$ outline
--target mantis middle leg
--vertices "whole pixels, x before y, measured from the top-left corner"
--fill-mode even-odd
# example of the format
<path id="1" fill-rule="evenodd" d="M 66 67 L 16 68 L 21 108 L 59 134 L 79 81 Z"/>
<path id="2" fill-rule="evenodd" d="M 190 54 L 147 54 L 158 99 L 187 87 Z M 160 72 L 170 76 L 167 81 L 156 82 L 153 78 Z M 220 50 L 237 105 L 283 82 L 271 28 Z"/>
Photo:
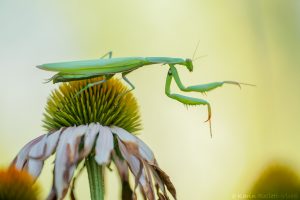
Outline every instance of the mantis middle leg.
<path id="1" fill-rule="evenodd" d="M 88 84 L 79 91 L 76 95 L 77 96 L 87 89 L 96 85 L 98 85 L 104 83 L 114 76 L 114 74 L 107 74 L 109 75 L 104 75 L 103 78 L 103 80 L 91 83 Z"/>
<path id="2" fill-rule="evenodd" d="M 108 52 L 101 57 L 99 58 L 101 59 L 105 58 L 107 55 L 109 59 L 112 57 L 112 51 L 110 51 Z"/>
<path id="3" fill-rule="evenodd" d="M 135 89 L 135 86 L 127 79 L 126 75 L 130 73 L 131 72 L 133 71 L 126 71 L 128 72 L 123 72 L 122 74 L 122 78 L 123 78 L 125 82 L 129 84 L 131 88 L 130 90 L 126 91 L 126 93 L 131 91 Z"/>

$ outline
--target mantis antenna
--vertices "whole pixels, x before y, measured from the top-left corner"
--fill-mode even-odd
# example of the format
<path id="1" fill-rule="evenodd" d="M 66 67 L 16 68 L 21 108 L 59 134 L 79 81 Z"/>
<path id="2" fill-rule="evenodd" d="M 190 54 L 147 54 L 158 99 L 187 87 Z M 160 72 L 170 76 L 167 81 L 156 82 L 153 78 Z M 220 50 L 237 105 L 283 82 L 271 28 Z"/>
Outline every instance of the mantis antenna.
<path id="1" fill-rule="evenodd" d="M 193 58 L 192 62 L 193 60 L 193 62 L 201 58 L 208 56 L 207 54 L 194 58 Z"/>
<path id="2" fill-rule="evenodd" d="M 196 53 L 198 49 L 200 42 L 200 40 L 199 40 L 194 51 L 192 59 L 193 62 L 199 59 L 207 56 L 207 54 L 200 56 L 199 56 L 195 58 Z"/>
<path id="3" fill-rule="evenodd" d="M 194 62 L 194 58 L 199 46 L 200 42 L 200 39 L 197 44 L 193 54 L 192 59 Z"/>

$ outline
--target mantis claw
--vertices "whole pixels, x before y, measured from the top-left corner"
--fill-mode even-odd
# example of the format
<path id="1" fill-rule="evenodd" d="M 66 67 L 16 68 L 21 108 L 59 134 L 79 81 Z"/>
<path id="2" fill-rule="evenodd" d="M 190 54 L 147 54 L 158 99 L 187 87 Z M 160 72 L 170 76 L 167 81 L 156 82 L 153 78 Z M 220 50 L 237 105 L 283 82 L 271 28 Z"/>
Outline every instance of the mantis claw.
<path id="1" fill-rule="evenodd" d="M 212 132 L 211 119 L 211 108 L 210 104 L 206 105 L 208 106 L 208 119 L 204 122 L 209 122 L 210 134 L 211 138 L 212 136 Z"/>
<path id="2" fill-rule="evenodd" d="M 208 119 L 204 122 L 207 122 L 211 120 L 211 108 L 210 104 L 207 104 L 208 108 Z"/>

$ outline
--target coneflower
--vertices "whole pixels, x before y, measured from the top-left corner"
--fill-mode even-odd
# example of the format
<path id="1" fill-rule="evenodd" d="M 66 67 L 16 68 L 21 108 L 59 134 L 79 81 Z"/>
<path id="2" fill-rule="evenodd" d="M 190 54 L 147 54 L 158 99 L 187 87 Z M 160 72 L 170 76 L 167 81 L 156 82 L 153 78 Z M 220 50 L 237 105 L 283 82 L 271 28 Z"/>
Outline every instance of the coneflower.
<path id="1" fill-rule="evenodd" d="M 101 80 L 102 78 L 91 79 L 64 83 L 57 89 L 53 92 L 48 100 L 44 115 L 44 126 L 48 133 L 40 136 L 26 144 L 21 150 L 12 163 L 18 169 L 26 170 L 34 177 L 38 177 L 42 169 L 45 160 L 56 152 L 54 171 L 54 179 L 52 189 L 47 199 L 63 199 L 70 187 L 74 172 L 81 161 L 84 161 L 87 169 L 92 200 L 100 200 L 104 199 L 104 187 L 103 176 L 104 166 L 109 165 L 113 161 L 117 168 L 122 181 L 122 199 L 136 199 L 135 189 L 139 186 L 145 199 L 153 200 L 157 198 L 161 200 L 169 199 L 167 189 L 176 200 L 176 192 L 174 187 L 166 173 L 161 170 L 150 148 L 134 134 L 141 129 L 140 117 L 137 102 L 133 96 L 121 82 L 115 79 L 111 79 L 104 83 L 91 87 L 78 95 L 78 93 L 86 84 Z M 132 191 L 128 180 L 129 169 L 135 178 L 135 184 Z M 73 192 L 71 191 L 72 198 L 74 198 Z"/>
<path id="2" fill-rule="evenodd" d="M 32 177 L 25 171 L 20 171 L 13 167 L 8 168 L 0 170 L 0 200 L 38 200 L 40 191 L 39 187 L 37 184 L 33 185 L 34 181 Z"/>
<path id="3" fill-rule="evenodd" d="M 253 185 L 249 193 L 251 196 L 249 197 L 254 197 L 257 199 L 269 199 L 282 200 L 287 199 L 300 200 L 300 180 L 299 173 L 290 166 L 284 163 L 276 162 L 273 161 L 267 165 L 265 169 L 260 173 Z M 249 199 L 255 199 L 253 198 L 249 198 Z M 248 198 L 244 198 L 246 199 L 248 200 Z"/>

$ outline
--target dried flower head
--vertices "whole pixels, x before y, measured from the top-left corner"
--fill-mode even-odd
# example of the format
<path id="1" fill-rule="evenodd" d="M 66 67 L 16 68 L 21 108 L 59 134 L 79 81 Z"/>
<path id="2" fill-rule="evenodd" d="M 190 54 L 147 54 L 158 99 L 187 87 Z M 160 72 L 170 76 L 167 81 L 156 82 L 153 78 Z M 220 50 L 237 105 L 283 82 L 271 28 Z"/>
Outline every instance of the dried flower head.
<path id="1" fill-rule="evenodd" d="M 0 170 L 0 200 L 32 200 L 37 200 L 39 195 L 39 187 L 35 184 L 34 186 L 33 183 L 33 178 L 25 171 L 20 171 L 13 167 L 9 168 Z"/>
<path id="2" fill-rule="evenodd" d="M 123 196 L 130 194 L 130 199 L 136 199 L 135 190 L 139 186 L 145 199 L 154 200 L 157 196 L 159 200 L 169 199 L 167 189 L 176 200 L 176 192 L 174 187 L 166 173 L 161 170 L 150 148 L 141 140 L 132 133 L 140 129 L 140 120 L 137 102 L 130 92 L 126 93 L 126 88 L 118 80 L 112 79 L 104 83 L 92 87 L 86 90 L 81 94 L 77 96 L 77 94 L 86 84 L 101 80 L 99 77 L 91 80 L 76 81 L 62 84 L 59 89 L 54 91 L 48 101 L 44 121 L 44 127 L 50 132 L 36 138 L 23 147 L 15 159 L 13 163 L 18 169 L 24 169 L 37 178 L 41 171 L 45 160 L 56 152 L 54 171 L 54 180 L 52 190 L 47 199 L 63 199 L 67 192 L 78 163 L 85 159 L 88 160 L 93 159 L 98 165 L 103 166 L 108 165 L 113 161 L 117 168 L 123 184 Z M 135 185 L 132 191 L 128 181 L 129 169 L 135 178 Z"/>

